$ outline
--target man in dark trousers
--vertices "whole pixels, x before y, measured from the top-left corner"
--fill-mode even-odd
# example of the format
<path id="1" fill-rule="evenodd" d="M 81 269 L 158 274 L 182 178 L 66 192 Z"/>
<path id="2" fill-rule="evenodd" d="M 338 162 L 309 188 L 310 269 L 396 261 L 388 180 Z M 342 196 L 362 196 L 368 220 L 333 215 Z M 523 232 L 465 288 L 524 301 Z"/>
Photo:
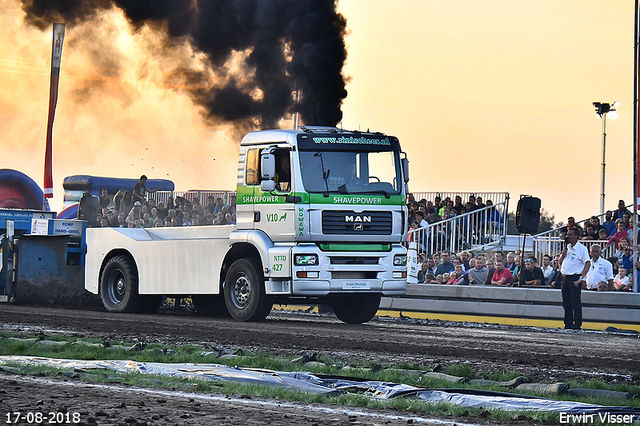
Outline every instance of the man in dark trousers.
<path id="1" fill-rule="evenodd" d="M 579 330 L 582 325 L 582 317 L 581 290 L 586 284 L 585 278 L 588 272 L 590 265 L 590 257 L 588 249 L 578 241 L 579 235 L 579 230 L 574 227 L 567 230 L 566 242 L 559 260 L 561 266 L 562 280 L 561 290 L 564 310 L 564 319 L 565 329 L 572 329 Z"/>

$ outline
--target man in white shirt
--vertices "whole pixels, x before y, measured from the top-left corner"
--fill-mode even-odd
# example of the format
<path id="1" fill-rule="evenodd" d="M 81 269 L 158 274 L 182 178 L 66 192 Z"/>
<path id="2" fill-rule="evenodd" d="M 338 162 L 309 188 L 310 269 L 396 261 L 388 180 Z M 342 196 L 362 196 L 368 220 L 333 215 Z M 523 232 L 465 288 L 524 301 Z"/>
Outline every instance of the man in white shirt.
<path id="1" fill-rule="evenodd" d="M 553 274 L 553 268 L 551 265 L 551 257 L 549 254 L 545 254 L 542 259 L 542 265 L 541 269 L 543 273 L 545 284 L 550 284 L 549 281 L 549 277 L 550 279 L 552 272 Z"/>
<path id="2" fill-rule="evenodd" d="M 578 241 L 579 235 L 579 230 L 574 227 L 568 229 L 565 244 L 559 261 L 561 265 L 561 272 L 563 276 L 561 288 L 564 312 L 564 319 L 565 329 L 572 329 L 579 330 L 582 325 L 582 316 L 581 293 L 582 286 L 586 285 L 585 279 L 591 263 L 589 253 L 586 247 Z"/>
<path id="3" fill-rule="evenodd" d="M 590 250 L 591 258 L 590 267 L 586 277 L 587 290 L 600 291 L 608 291 L 613 289 L 613 269 L 611 263 L 605 259 L 601 257 L 601 248 L 598 244 L 591 246 Z"/>

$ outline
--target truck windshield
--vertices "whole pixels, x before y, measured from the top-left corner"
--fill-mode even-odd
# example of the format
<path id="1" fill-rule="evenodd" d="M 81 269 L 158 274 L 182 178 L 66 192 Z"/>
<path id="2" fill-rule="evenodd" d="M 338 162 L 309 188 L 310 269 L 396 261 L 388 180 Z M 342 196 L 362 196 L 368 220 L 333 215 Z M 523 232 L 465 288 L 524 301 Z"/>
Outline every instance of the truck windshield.
<path id="1" fill-rule="evenodd" d="M 402 181 L 397 153 L 393 151 L 372 152 L 324 151 L 299 151 L 302 179 L 306 191 L 314 193 L 335 192 L 348 194 L 359 193 L 381 193 L 387 195 L 395 195 L 400 193 Z"/>

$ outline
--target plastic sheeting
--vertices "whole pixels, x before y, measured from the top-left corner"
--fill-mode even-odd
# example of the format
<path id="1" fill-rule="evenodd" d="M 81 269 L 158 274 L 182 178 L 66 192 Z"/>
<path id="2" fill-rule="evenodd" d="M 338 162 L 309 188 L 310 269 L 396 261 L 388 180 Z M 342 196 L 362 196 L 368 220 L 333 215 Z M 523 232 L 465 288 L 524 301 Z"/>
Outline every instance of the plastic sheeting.
<path id="1" fill-rule="evenodd" d="M 122 360 L 72 360 L 22 356 L 0 356 L 0 364 L 15 364 L 44 366 L 77 371 L 93 369 L 104 369 L 118 372 L 148 374 L 189 379 L 218 381 L 219 380 L 291 388 L 305 392 L 326 394 L 355 393 L 364 394 L 373 398 L 386 399 L 401 397 L 412 397 L 435 403 L 443 402 L 466 407 L 502 409 L 508 411 L 533 411 L 594 414 L 601 413 L 633 415 L 636 420 L 640 418 L 640 409 L 632 407 L 610 407 L 567 401 L 563 401 L 497 392 L 466 389 L 427 389 L 414 387 L 409 385 L 301 372 L 281 372 L 269 370 L 233 367 L 216 364 L 189 364 L 148 363 Z"/>

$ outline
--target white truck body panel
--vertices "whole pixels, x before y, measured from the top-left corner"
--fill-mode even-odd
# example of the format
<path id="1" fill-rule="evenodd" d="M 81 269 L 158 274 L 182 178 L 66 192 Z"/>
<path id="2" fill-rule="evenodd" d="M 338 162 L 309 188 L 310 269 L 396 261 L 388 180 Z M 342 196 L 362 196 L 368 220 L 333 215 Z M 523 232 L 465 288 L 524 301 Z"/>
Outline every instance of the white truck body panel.
<path id="1" fill-rule="evenodd" d="M 87 230 L 87 244 L 88 248 L 85 265 L 86 289 L 94 294 L 98 294 L 99 275 L 103 261 L 108 253 L 122 249 L 130 253 L 135 260 L 139 275 L 139 294 L 218 294 L 220 286 L 219 279 L 222 262 L 230 244 L 230 235 L 235 226 L 228 226 L 214 226 L 163 228 L 95 228 Z"/>

